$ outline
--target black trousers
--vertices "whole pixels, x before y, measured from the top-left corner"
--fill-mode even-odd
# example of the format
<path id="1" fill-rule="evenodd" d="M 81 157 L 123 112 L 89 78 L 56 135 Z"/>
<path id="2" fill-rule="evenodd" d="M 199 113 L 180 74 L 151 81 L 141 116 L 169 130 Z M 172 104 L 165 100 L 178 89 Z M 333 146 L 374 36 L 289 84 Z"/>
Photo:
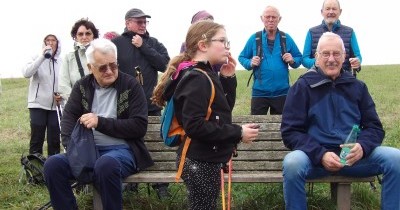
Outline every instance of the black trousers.
<path id="1" fill-rule="evenodd" d="M 278 115 L 282 114 L 284 105 L 285 104 L 286 96 L 280 96 L 278 97 L 268 97 L 270 98 L 262 97 L 253 97 L 251 100 L 251 115 L 267 115 L 269 109 L 271 115 Z"/>
<path id="2" fill-rule="evenodd" d="M 57 112 L 54 110 L 47 110 L 36 108 L 30 108 L 29 110 L 30 114 L 30 118 L 31 136 L 29 150 L 30 153 L 39 153 L 43 154 L 43 146 L 45 138 L 46 132 L 47 130 L 47 146 L 48 156 L 60 153 L 60 128 L 58 123 Z"/>

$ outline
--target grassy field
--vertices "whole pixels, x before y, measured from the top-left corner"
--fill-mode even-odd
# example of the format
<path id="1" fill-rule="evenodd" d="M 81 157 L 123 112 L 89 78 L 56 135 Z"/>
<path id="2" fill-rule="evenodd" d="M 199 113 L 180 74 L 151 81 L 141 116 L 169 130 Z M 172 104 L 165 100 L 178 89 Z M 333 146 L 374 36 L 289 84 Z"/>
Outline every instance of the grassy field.
<path id="1" fill-rule="evenodd" d="M 2 79 L 2 93 L 0 97 L 0 198 L 0 209 L 37 209 L 50 200 L 45 187 L 29 185 L 18 182 L 21 169 L 20 160 L 21 154 L 28 152 L 30 131 L 29 122 L 29 114 L 26 106 L 27 90 L 29 79 Z M 400 79 L 400 65 L 385 65 L 381 66 L 365 66 L 358 77 L 367 84 L 377 107 L 377 109 L 386 131 L 385 145 L 400 148 L 400 96 L 397 89 Z M 284 209 L 282 184 L 233 184 L 233 209 Z M 173 195 L 173 199 L 161 201 L 156 198 L 155 193 L 150 187 L 149 192 L 146 184 L 140 184 L 139 193 L 124 192 L 124 209 L 187 209 L 185 187 L 181 184 L 171 184 L 170 188 Z M 380 186 L 377 182 L 377 192 L 372 191 L 368 183 L 352 184 L 352 209 L 372 210 L 380 208 Z M 238 84 L 236 105 L 234 109 L 234 115 L 250 114 L 250 96 L 251 88 L 245 86 L 250 73 L 246 71 L 237 71 Z M 315 184 L 313 191 L 309 192 L 308 201 L 309 209 L 335 209 L 335 203 L 330 201 L 329 186 L 325 184 Z M 91 209 L 91 194 L 79 194 L 78 199 L 80 209 Z M 304 73 L 304 69 L 291 71 L 291 83 L 295 82 L 300 75 Z"/>

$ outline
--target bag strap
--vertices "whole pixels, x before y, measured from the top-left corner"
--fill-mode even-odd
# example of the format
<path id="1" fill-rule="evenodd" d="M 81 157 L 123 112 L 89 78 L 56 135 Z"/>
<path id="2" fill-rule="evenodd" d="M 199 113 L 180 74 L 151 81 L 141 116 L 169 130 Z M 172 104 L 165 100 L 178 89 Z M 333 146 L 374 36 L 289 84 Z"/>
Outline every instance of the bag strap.
<path id="1" fill-rule="evenodd" d="M 262 45 L 262 31 L 258 31 L 257 33 L 256 31 L 256 39 L 255 37 L 256 43 L 256 55 L 262 59 L 263 54 Z M 254 70 L 253 70 L 247 82 L 247 88 L 249 85 L 250 81 L 254 74 Z"/>
<path id="2" fill-rule="evenodd" d="M 185 135 L 186 137 L 186 139 L 183 147 L 180 161 L 177 173 L 175 179 L 176 182 L 179 182 L 179 180 L 181 177 L 185 160 L 189 145 L 190 145 L 191 139 L 191 138 Z M 215 88 L 213 83 L 206 71 L 196 68 L 192 69 L 200 72 L 204 74 L 208 79 L 211 85 L 211 95 L 207 111 L 207 114 L 205 119 L 208 121 L 211 115 L 212 110 L 211 107 L 215 97 Z"/>
<path id="3" fill-rule="evenodd" d="M 74 52 L 77 63 L 81 77 L 81 78 L 85 76 L 84 72 L 79 56 L 79 51 L 78 53 L 79 48 L 74 51 L 76 52 Z"/>
<path id="4" fill-rule="evenodd" d="M 286 36 L 285 32 L 281 31 L 278 28 L 278 30 L 280 37 L 281 53 L 282 55 L 286 53 L 287 53 L 286 42 Z"/>

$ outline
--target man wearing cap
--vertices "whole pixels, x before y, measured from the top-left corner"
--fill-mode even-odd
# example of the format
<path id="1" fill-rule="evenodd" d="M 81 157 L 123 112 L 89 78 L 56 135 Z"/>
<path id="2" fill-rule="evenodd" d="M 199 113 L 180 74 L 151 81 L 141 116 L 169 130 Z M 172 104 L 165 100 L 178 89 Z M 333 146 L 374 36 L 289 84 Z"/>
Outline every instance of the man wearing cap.
<path id="1" fill-rule="evenodd" d="M 132 76 L 137 77 L 137 69 L 139 68 L 142 75 L 142 88 L 143 88 L 147 99 L 148 109 L 148 116 L 161 116 L 161 108 L 151 103 L 150 98 L 158 81 L 158 72 L 164 72 L 170 59 L 167 50 L 164 45 L 155 38 L 150 36 L 146 28 L 149 23 L 147 19 L 152 17 L 146 14 L 141 10 L 137 8 L 128 10 L 125 16 L 125 29 L 121 36 L 111 39 L 117 47 L 119 70 Z M 168 184 L 154 184 L 153 187 L 157 190 L 157 194 L 160 198 L 167 197 L 169 194 L 167 190 Z"/>

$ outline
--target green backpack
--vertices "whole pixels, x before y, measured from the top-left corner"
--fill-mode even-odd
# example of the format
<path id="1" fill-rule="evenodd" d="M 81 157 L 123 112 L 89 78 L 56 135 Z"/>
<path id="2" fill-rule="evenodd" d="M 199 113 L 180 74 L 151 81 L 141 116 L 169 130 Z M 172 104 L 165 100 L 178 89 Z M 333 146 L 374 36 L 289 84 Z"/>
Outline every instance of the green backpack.
<path id="1" fill-rule="evenodd" d="M 44 184 L 45 180 L 43 170 L 44 164 L 46 160 L 46 158 L 39 153 L 36 153 L 27 155 L 26 156 L 22 155 L 20 160 L 22 167 L 19 182 L 21 183 L 24 179 L 25 176 L 26 178 L 26 182 L 30 184 Z"/>

